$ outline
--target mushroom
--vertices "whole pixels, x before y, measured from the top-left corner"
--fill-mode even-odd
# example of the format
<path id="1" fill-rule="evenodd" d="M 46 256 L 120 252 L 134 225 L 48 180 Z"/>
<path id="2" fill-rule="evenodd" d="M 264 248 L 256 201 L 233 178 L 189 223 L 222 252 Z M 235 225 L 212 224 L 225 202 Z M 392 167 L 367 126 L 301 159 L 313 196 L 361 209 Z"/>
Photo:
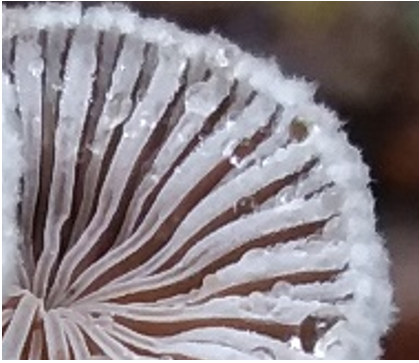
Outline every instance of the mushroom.
<path id="1" fill-rule="evenodd" d="M 362 163 L 359 151 L 350 145 L 335 114 L 313 101 L 314 88 L 303 81 L 285 78 L 272 62 L 256 58 L 216 35 L 203 36 L 187 33 L 161 20 L 142 19 L 120 6 L 101 6 L 83 10 L 78 3 L 34 5 L 24 9 L 3 9 L 3 129 L 4 133 L 3 201 L 3 359 L 163 358 L 226 359 L 377 358 L 381 353 L 379 342 L 392 318 L 392 289 L 389 281 L 387 255 L 376 229 L 367 167 Z"/>

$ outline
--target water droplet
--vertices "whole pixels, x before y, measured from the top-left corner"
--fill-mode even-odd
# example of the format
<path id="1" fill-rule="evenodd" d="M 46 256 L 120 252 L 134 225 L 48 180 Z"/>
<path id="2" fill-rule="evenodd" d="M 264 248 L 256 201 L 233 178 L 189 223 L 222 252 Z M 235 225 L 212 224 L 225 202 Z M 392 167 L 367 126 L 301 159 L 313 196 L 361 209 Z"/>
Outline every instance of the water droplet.
<path id="1" fill-rule="evenodd" d="M 174 171 L 174 175 L 177 176 L 179 176 L 182 172 L 182 170 L 180 166 L 177 166 Z"/>
<path id="2" fill-rule="evenodd" d="M 40 117 L 38 116 L 36 116 L 32 118 L 33 122 L 37 124 L 41 124 L 42 122 Z"/>
<path id="3" fill-rule="evenodd" d="M 126 116 L 128 110 L 130 109 L 131 105 L 131 101 L 124 96 L 125 95 L 121 93 L 117 93 L 111 97 L 108 104 L 108 108 L 107 111 L 110 116 L 115 117 L 121 118 Z"/>
<path id="4" fill-rule="evenodd" d="M 251 211 L 255 210 L 256 204 L 253 198 L 251 197 L 245 197 L 236 202 L 234 208 L 236 212 L 241 212 L 239 211 L 247 210 Z"/>
<path id="5" fill-rule="evenodd" d="M 237 168 L 241 168 L 242 164 L 239 157 L 235 155 L 234 155 L 230 157 L 229 160 L 231 164 L 232 165 Z"/>
<path id="6" fill-rule="evenodd" d="M 227 158 L 231 157 L 236 147 L 236 141 L 231 140 L 229 141 L 228 141 L 222 151 L 222 156 L 226 157 Z"/>
<path id="7" fill-rule="evenodd" d="M 189 88 L 187 95 L 185 99 L 185 108 L 190 112 L 198 114 L 205 114 L 210 112 L 216 102 L 215 97 L 214 90 L 206 83 L 202 82 L 194 85 Z"/>
<path id="8" fill-rule="evenodd" d="M 183 133 L 182 132 L 178 132 L 176 136 L 179 142 L 183 143 L 187 140 L 186 139 Z"/>
<path id="9" fill-rule="evenodd" d="M 259 164 L 260 167 L 265 167 L 272 163 L 273 162 L 273 158 L 269 156 L 265 157 L 264 157 L 260 159 Z"/>
<path id="10" fill-rule="evenodd" d="M 154 120 L 156 121 L 153 121 L 149 123 L 148 124 L 149 129 L 152 130 L 153 130 L 157 127 L 158 121 Z"/>
<path id="11" fill-rule="evenodd" d="M 225 49 L 219 49 L 217 52 L 216 56 L 216 60 L 219 66 L 225 68 L 223 67 L 227 67 L 229 64 L 229 60 Z"/>
<path id="12" fill-rule="evenodd" d="M 300 142 L 304 140 L 308 135 L 308 130 L 306 124 L 303 120 L 299 118 L 295 118 L 290 124 L 289 129 L 289 131 L 291 139 Z"/>
<path id="13" fill-rule="evenodd" d="M 295 197 L 295 187 L 291 186 L 292 187 L 288 187 L 280 192 L 280 193 L 276 195 L 275 199 L 276 205 L 285 205 L 291 202 Z"/>
<path id="14" fill-rule="evenodd" d="M 302 349 L 302 343 L 300 338 L 296 336 L 294 336 L 289 339 L 288 344 L 291 349 L 301 351 Z"/>
<path id="15" fill-rule="evenodd" d="M 225 127 L 227 131 L 232 129 L 233 128 L 235 124 L 232 120 L 228 120 L 225 125 Z"/>
<path id="16" fill-rule="evenodd" d="M 319 343 L 315 345 L 313 354 L 315 358 L 320 359 L 324 359 L 326 355 L 326 349 L 324 349 L 324 345 Z"/>
<path id="17" fill-rule="evenodd" d="M 150 174 L 150 178 L 153 183 L 157 183 L 160 179 L 160 178 L 158 174 L 151 173 L 153 174 Z"/>
<path id="18" fill-rule="evenodd" d="M 62 83 L 53 83 L 51 86 L 52 89 L 57 92 L 62 90 L 63 88 L 63 87 Z"/>
<path id="19" fill-rule="evenodd" d="M 101 149 L 98 145 L 94 144 L 91 144 L 87 146 L 88 150 L 94 155 L 96 156 L 100 156 L 101 154 Z"/>
<path id="20" fill-rule="evenodd" d="M 320 131 L 321 131 L 319 126 L 316 124 L 312 124 L 314 125 L 311 125 L 310 131 L 311 134 L 320 133 Z"/>
<path id="21" fill-rule="evenodd" d="M 143 128 L 147 127 L 148 123 L 147 119 L 145 118 L 140 118 L 139 122 L 139 126 L 142 128 Z"/>
<path id="22" fill-rule="evenodd" d="M 40 77 L 42 74 L 44 67 L 43 61 L 39 59 L 30 63 L 29 68 L 29 70 L 33 77 Z"/>

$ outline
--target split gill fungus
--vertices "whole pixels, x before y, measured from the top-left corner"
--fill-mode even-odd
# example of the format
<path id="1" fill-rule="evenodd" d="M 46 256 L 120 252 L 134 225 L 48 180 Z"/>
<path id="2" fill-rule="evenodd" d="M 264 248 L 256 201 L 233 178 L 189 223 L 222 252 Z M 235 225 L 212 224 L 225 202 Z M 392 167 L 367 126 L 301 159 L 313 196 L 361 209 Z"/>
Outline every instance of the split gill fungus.
<path id="1" fill-rule="evenodd" d="M 273 63 L 253 57 L 216 35 L 201 36 L 185 32 L 161 20 L 142 19 L 119 5 L 94 7 L 85 10 L 75 3 L 35 5 L 24 8 L 3 9 L 3 262 L 3 359 L 163 358 L 221 359 L 377 358 L 381 352 L 379 341 L 391 321 L 391 293 L 386 252 L 375 230 L 373 200 L 368 187 L 368 171 L 355 147 L 350 146 L 335 114 L 313 101 L 314 88 L 302 81 L 285 78 Z"/>

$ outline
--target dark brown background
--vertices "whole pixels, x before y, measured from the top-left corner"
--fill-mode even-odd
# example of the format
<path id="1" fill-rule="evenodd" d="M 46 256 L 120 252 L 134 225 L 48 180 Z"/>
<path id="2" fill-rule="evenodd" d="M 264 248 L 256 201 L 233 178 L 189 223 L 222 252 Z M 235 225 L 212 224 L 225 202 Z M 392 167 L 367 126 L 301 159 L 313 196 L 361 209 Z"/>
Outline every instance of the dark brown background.
<path id="1" fill-rule="evenodd" d="M 176 22 L 184 28 L 201 32 L 215 31 L 259 56 L 275 56 L 286 74 L 303 76 L 310 80 L 317 80 L 319 87 L 318 99 L 328 104 L 337 111 L 346 122 L 346 128 L 353 142 L 362 149 L 366 162 L 370 165 L 373 181 L 373 191 L 377 199 L 377 210 L 379 229 L 385 238 L 393 261 L 392 274 L 395 285 L 395 298 L 399 309 L 398 322 L 385 342 L 386 352 L 384 359 L 419 359 L 419 3 L 387 2 L 342 3 L 338 2 L 245 2 L 125 2 L 129 7 L 145 16 L 161 17 Z M 86 6 L 96 4 L 90 1 Z"/>

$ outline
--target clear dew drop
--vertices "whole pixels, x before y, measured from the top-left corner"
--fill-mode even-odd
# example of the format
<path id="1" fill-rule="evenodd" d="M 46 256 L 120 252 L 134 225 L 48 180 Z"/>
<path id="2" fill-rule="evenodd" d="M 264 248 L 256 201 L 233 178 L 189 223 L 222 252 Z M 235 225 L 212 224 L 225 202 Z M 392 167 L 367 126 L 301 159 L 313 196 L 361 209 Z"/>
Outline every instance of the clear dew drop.
<path id="1" fill-rule="evenodd" d="M 51 86 L 51 87 L 54 91 L 58 92 L 63 90 L 63 84 L 61 83 L 53 83 Z"/>
<path id="2" fill-rule="evenodd" d="M 234 155 L 229 158 L 230 164 L 237 168 L 241 168 L 242 164 L 239 157 L 235 155 Z"/>
<path id="3" fill-rule="evenodd" d="M 273 157 L 269 155 L 264 157 L 263 157 L 258 160 L 258 163 L 260 167 L 266 167 L 274 162 Z"/>
<path id="4" fill-rule="evenodd" d="M 176 135 L 177 140 L 181 143 L 185 143 L 183 142 L 187 141 L 187 139 L 183 133 L 182 132 L 178 132 Z"/>
<path id="5" fill-rule="evenodd" d="M 295 188 L 293 187 L 288 187 L 279 193 L 275 198 L 275 204 L 278 206 L 282 205 L 286 205 L 292 201 L 295 197 Z"/>
<path id="6" fill-rule="evenodd" d="M 216 56 L 216 60 L 219 66 L 223 68 L 227 67 L 229 64 L 229 60 L 227 56 L 227 53 L 225 49 L 219 49 L 217 52 Z"/>
<path id="7" fill-rule="evenodd" d="M 33 116 L 35 117 L 32 117 L 32 121 L 37 124 L 41 124 L 42 122 L 41 123 L 41 118 L 37 116 Z"/>
<path id="8" fill-rule="evenodd" d="M 324 359 L 326 356 L 326 350 L 325 346 L 322 341 L 319 341 L 315 346 L 313 352 L 314 357 L 317 359 Z"/>
<path id="9" fill-rule="evenodd" d="M 129 139 L 134 139 L 138 137 L 138 132 L 128 131 L 124 131 L 122 136 L 124 137 L 122 138 Z"/>
<path id="10" fill-rule="evenodd" d="M 110 123 L 111 128 L 118 126 L 128 115 L 131 108 L 131 101 L 125 97 L 122 93 L 118 93 L 106 98 L 108 98 L 107 118 L 112 121 Z"/>
<path id="11" fill-rule="evenodd" d="M 114 325 L 114 321 L 112 317 L 110 315 L 106 314 L 97 314 L 97 315 L 94 319 L 95 324 L 103 328 L 112 328 Z"/>
<path id="12" fill-rule="evenodd" d="M 306 123 L 303 119 L 299 118 L 294 118 L 289 127 L 289 129 L 290 137 L 294 140 L 300 142 L 307 138 L 308 134 L 308 130 L 306 124 Z"/>
<path id="13" fill-rule="evenodd" d="M 185 108 L 190 112 L 198 114 L 205 114 L 209 112 L 212 108 L 215 101 L 211 100 L 214 98 L 214 92 L 207 84 L 203 83 L 199 83 L 190 87 L 187 94 L 185 101 Z"/>
<path id="14" fill-rule="evenodd" d="M 299 351 L 302 351 L 302 343 L 300 338 L 296 336 L 294 336 L 289 339 L 288 344 L 291 349 Z"/>
<path id="15" fill-rule="evenodd" d="M 86 147 L 92 154 L 92 155 L 96 156 L 100 156 L 102 152 L 102 149 L 95 143 L 91 143 L 91 144 L 86 146 Z"/>
<path id="16" fill-rule="evenodd" d="M 232 130 L 235 124 L 234 121 L 230 120 L 228 120 L 225 124 L 225 129 L 228 131 Z"/>
<path id="17" fill-rule="evenodd" d="M 230 141 L 227 141 L 223 149 L 222 150 L 222 156 L 226 158 L 230 158 L 233 154 L 236 147 L 236 141 L 232 140 L 228 140 Z"/>
<path id="18" fill-rule="evenodd" d="M 153 185 L 158 183 L 160 179 L 160 178 L 159 174 L 155 171 L 151 171 L 150 174 L 150 179 Z"/>
<path id="19" fill-rule="evenodd" d="M 28 67 L 28 69 L 32 76 L 36 78 L 39 78 L 42 74 L 44 67 L 43 61 L 40 59 L 39 59 L 30 63 L 30 64 Z"/>
<path id="20" fill-rule="evenodd" d="M 147 119 L 145 118 L 141 118 L 139 121 L 139 126 L 143 128 L 147 127 L 148 123 Z"/>
<path id="21" fill-rule="evenodd" d="M 244 198 L 243 198 L 236 202 L 234 206 L 234 210 L 235 212 L 239 212 L 243 210 L 243 209 L 247 209 L 253 211 L 257 210 L 256 209 L 256 203 L 254 199 L 255 198 L 250 197 Z"/>

